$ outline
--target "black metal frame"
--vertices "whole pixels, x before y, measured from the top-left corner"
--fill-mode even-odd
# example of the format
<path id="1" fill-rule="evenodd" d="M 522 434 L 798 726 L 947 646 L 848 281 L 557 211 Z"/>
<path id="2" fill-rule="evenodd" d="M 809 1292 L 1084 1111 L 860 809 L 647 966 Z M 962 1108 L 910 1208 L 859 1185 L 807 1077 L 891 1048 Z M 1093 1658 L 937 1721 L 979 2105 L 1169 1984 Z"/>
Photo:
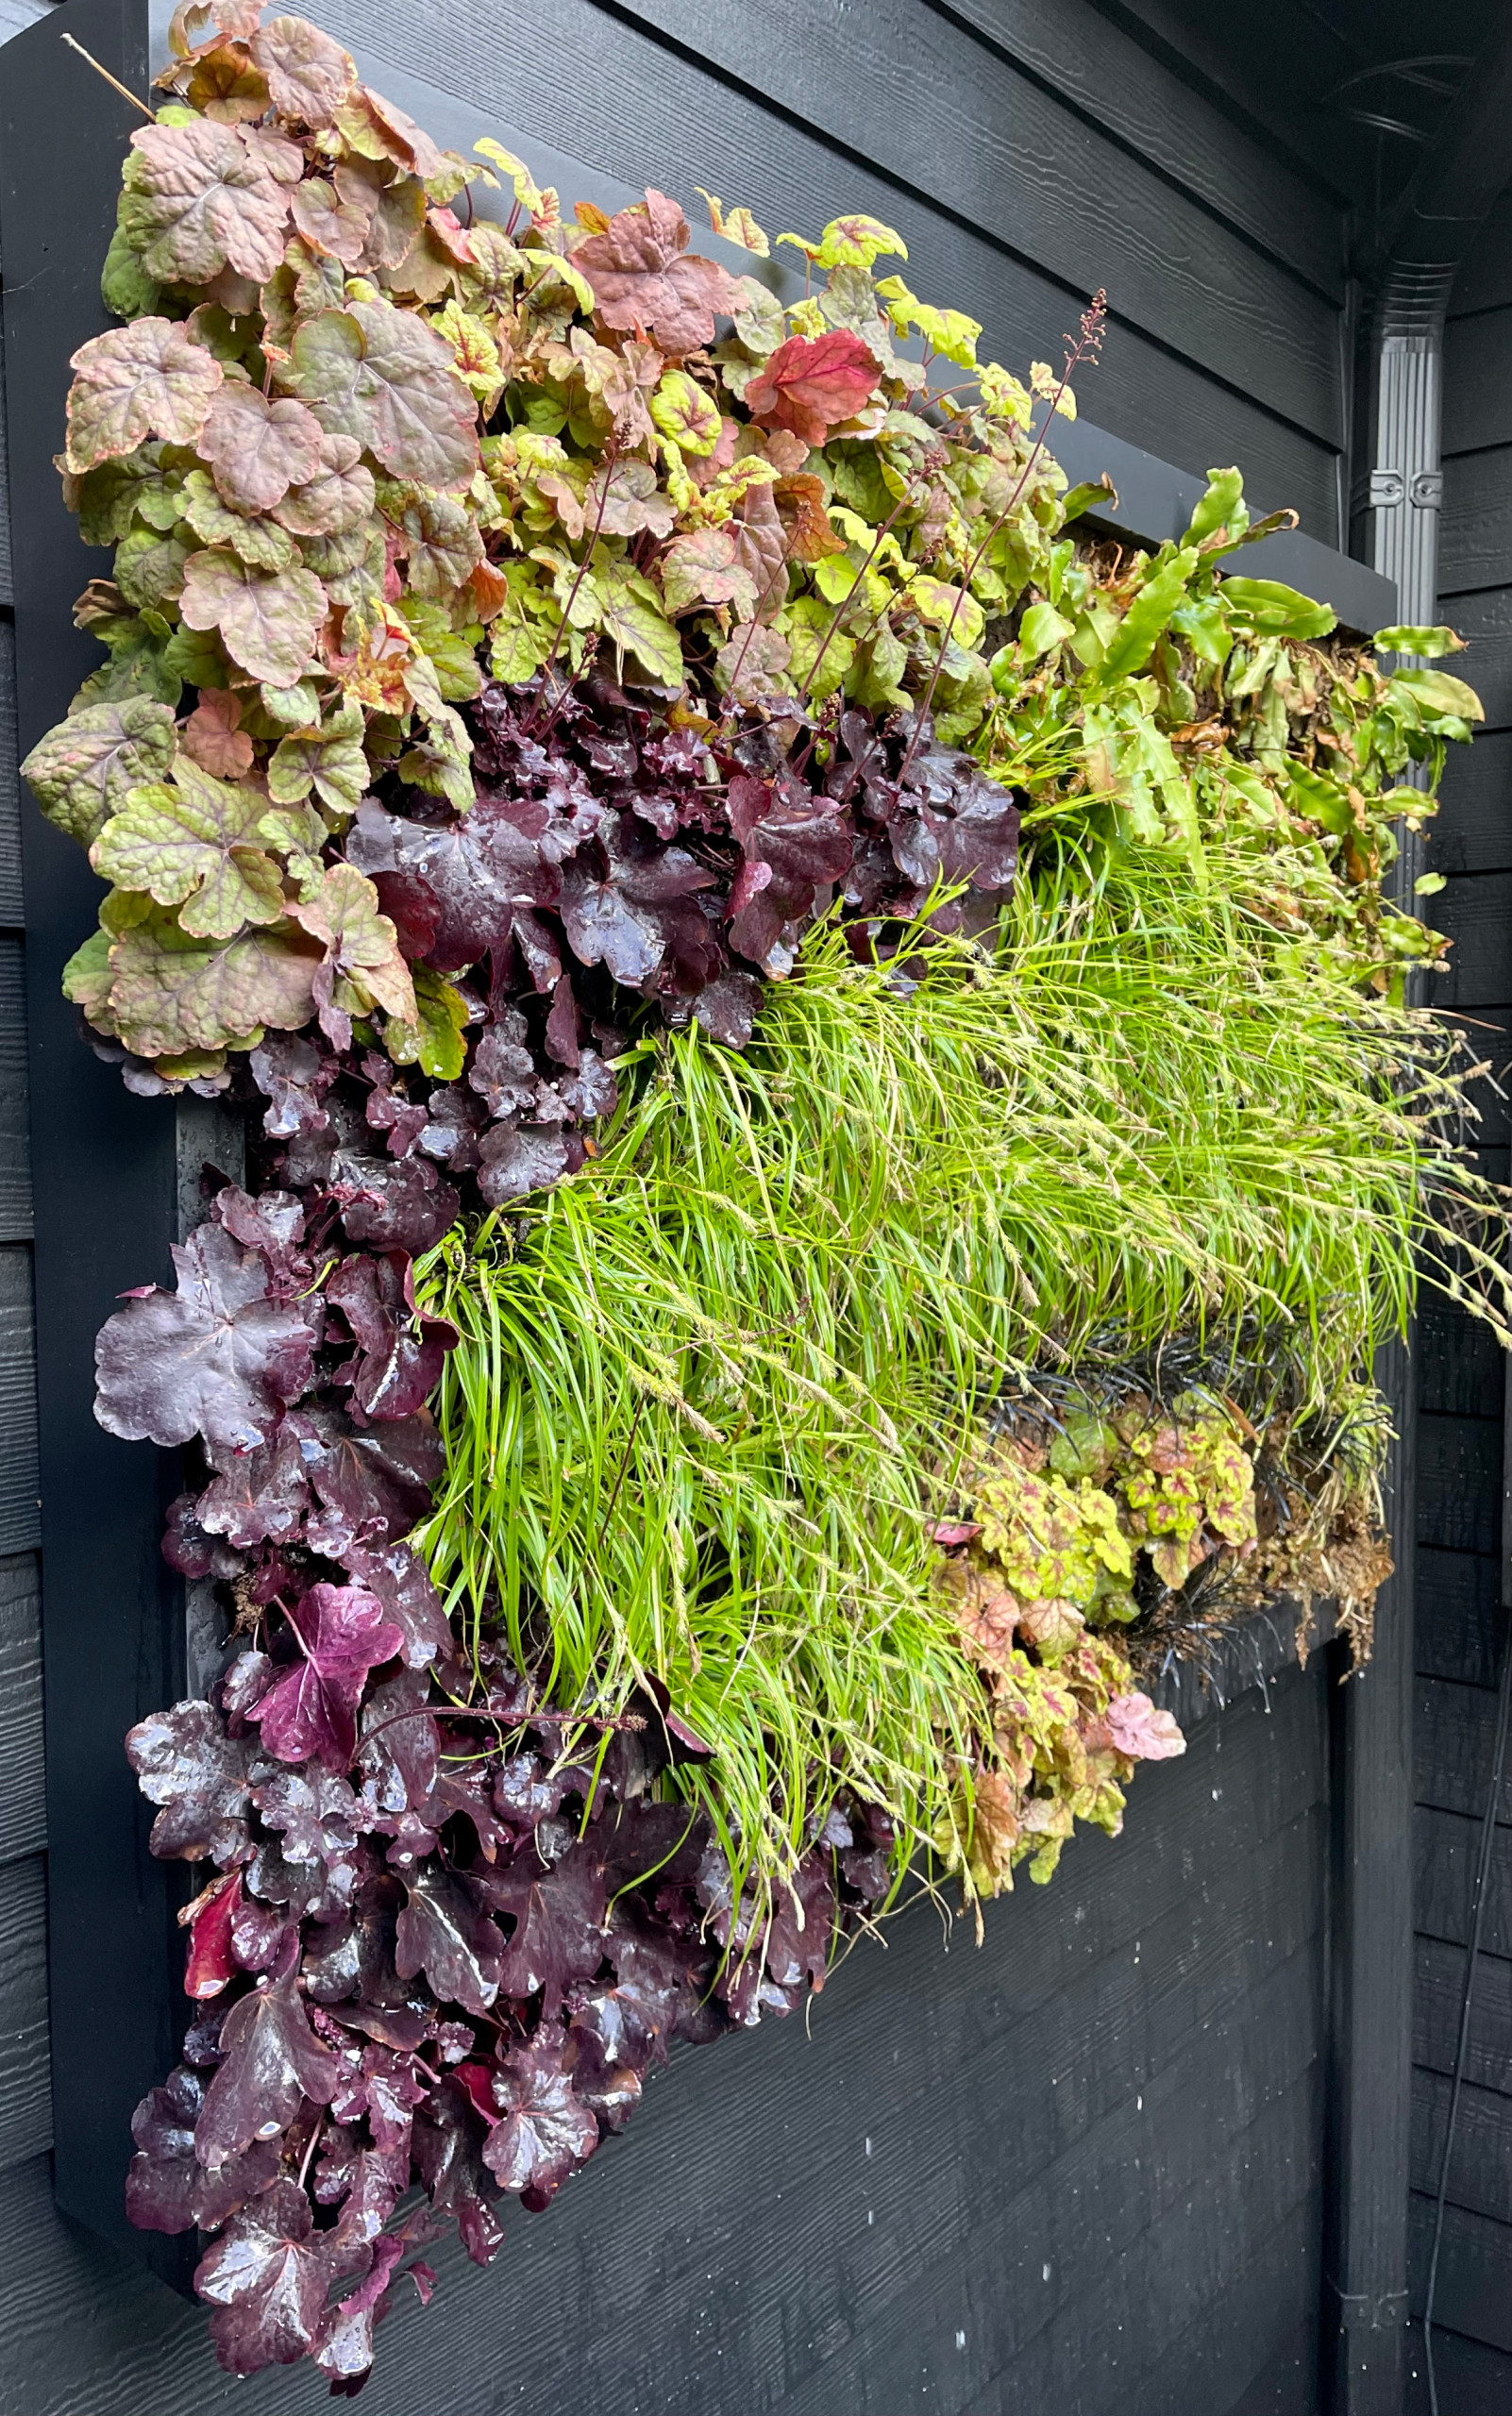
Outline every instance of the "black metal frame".
<path id="1" fill-rule="evenodd" d="M 92 1418 L 94 1337 L 120 1289 L 169 1274 L 168 1247 L 182 1224 L 201 1157 L 225 1135 L 199 1104 L 135 1099 L 83 1044 L 58 985 L 62 964 L 93 924 L 98 888 L 81 854 L 26 802 L 25 838 L 43 1551 L 56 2187 L 63 2209 L 183 2288 L 193 2252 L 127 2225 L 120 2194 L 132 2107 L 174 2060 L 183 2019 L 176 1912 L 189 1891 L 184 1869 L 154 1862 L 146 1848 L 149 1822 L 120 1749 L 126 1728 L 196 1683 L 196 1608 L 159 1553 L 165 1507 L 178 1486 L 177 1456 L 109 1438 Z M 0 85 L 0 189 L 22 749 L 59 717 L 95 656 L 71 624 L 72 601 L 98 559 L 83 556 L 55 475 L 71 352 L 106 324 L 97 274 L 114 215 L 122 148 L 136 120 L 130 107 L 60 42 L 58 19 L 45 19 L 8 44 Z M 1117 532 L 1158 544 L 1184 528 L 1203 482 L 1082 422 L 1056 428 L 1054 448 L 1072 478 L 1110 470 L 1120 495 L 1103 517 Z M 1364 566 L 1303 535 L 1264 541 L 1243 565 L 1330 600 L 1349 626 L 1367 630 L 1394 617 L 1395 588 Z M 68 30 L 129 88 L 146 93 L 157 12 L 143 0 L 68 0 Z M 469 148 L 474 129 L 463 107 L 419 77 L 384 74 L 385 88 L 441 138 Z M 634 197 L 625 186 L 520 137 L 540 172 L 613 209 Z M 703 238 L 738 268 L 751 257 Z M 1362 1757 L 1349 1753 L 1350 1786 L 1357 1785 Z M 1396 2169 L 1379 2186 L 1405 2193 Z"/>

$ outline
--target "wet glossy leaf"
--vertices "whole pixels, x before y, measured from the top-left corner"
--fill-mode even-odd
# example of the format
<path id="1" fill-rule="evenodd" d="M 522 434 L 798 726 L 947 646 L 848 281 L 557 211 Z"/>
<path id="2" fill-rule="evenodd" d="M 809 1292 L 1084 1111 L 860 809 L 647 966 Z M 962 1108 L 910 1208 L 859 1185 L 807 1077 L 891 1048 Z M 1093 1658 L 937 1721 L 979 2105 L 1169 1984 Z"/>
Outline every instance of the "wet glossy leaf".
<path id="1" fill-rule="evenodd" d="M 207 1702 L 189 1701 L 150 1716 L 127 1732 L 126 1754 L 148 1801 L 161 1807 L 153 1825 L 151 1846 L 156 1856 L 196 1861 L 208 1856 L 224 1865 L 235 1860 L 247 1842 L 246 1809 L 256 1752 L 252 1742 L 228 1736 L 224 1718 Z"/>
<path id="2" fill-rule="evenodd" d="M 268 1270 L 259 1252 L 242 1250 L 221 1227 L 202 1224 L 185 1244 L 171 1246 L 178 1282 L 176 1293 L 156 1288 L 126 1301 L 104 1325 L 96 1342 L 97 1418 L 109 1432 L 128 1439 L 150 1439 L 163 1446 L 182 1444 L 197 1434 L 216 1451 L 248 1450 L 269 1438 L 283 1404 L 297 1399 L 311 1380 L 313 1336 L 302 1311 L 271 1299 Z"/>
<path id="3" fill-rule="evenodd" d="M 385 1619 L 380 1602 L 361 1588 L 318 1584 L 286 1610 L 300 1647 L 300 1660 L 281 1675 L 247 1716 L 259 1723 L 265 1747 L 289 1763 L 316 1757 L 333 1771 L 344 1770 L 351 1763 L 356 1742 L 356 1710 L 370 1669 L 397 1654 L 404 1641 L 401 1631 Z"/>
<path id="4" fill-rule="evenodd" d="M 423 1973 L 438 1996 L 479 2016 L 489 2011 L 498 1994 L 502 1950 L 499 1928 L 484 1909 L 471 1882 L 437 1868 L 421 1871 L 407 1887 L 407 1902 L 398 1918 L 396 1967 L 403 1979 Z"/>

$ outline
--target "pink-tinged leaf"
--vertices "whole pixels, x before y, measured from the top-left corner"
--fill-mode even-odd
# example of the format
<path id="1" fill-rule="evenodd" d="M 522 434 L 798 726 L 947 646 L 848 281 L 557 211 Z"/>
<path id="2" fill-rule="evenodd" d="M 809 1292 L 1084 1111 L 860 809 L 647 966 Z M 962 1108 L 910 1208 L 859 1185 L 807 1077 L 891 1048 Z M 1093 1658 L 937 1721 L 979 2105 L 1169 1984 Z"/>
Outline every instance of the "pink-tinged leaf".
<path id="1" fill-rule="evenodd" d="M 385 1619 L 380 1602 L 363 1589 L 321 1583 L 288 1609 L 287 1615 L 301 1647 L 301 1659 L 284 1673 L 247 1716 L 260 1724 L 264 1745 L 281 1759 L 294 1764 L 315 1756 L 334 1772 L 347 1769 L 355 1753 L 357 1706 L 370 1670 L 398 1653 L 405 1640 L 401 1629 Z"/>
<path id="2" fill-rule="evenodd" d="M 714 340 L 715 313 L 731 316 L 745 303 L 742 290 L 721 266 L 687 251 L 691 230 L 678 204 L 650 188 L 644 202 L 617 213 L 603 232 L 592 237 L 573 254 L 573 264 L 589 280 L 599 313 L 610 327 L 651 331 L 664 353 L 682 356 Z"/>
<path id="3" fill-rule="evenodd" d="M 242 700 L 233 691 L 210 689 L 203 692 L 199 703 L 185 720 L 180 735 L 183 750 L 200 768 L 217 780 L 238 781 L 251 770 L 255 749 L 250 736 L 241 729 Z"/>
<path id="4" fill-rule="evenodd" d="M 268 1266 L 257 1252 L 244 1252 L 221 1227 L 207 1223 L 172 1250 L 179 1286 L 174 1295 L 159 1289 L 126 1302 L 107 1322 L 96 1340 L 97 1417 L 107 1431 L 129 1440 L 149 1439 L 167 1447 L 201 1434 L 214 1451 L 247 1451 L 269 1438 L 282 1404 L 298 1398 L 311 1380 L 313 1336 L 302 1311 L 271 1298 Z"/>
<path id="5" fill-rule="evenodd" d="M 212 2172 L 258 2139 L 273 2139 L 294 2120 L 306 2097 L 322 2106 L 330 2101 L 342 2075 L 341 2062 L 312 2034 L 293 1973 L 256 1988 L 230 2007 L 220 2031 L 220 2059 L 209 2086 L 194 2139 L 199 2161 Z"/>
<path id="6" fill-rule="evenodd" d="M 356 82 L 356 68 L 351 57 L 317 26 L 299 17 L 278 16 L 260 27 L 252 37 L 250 53 L 267 79 L 270 99 L 280 117 L 314 128 L 329 127 Z"/>
<path id="7" fill-rule="evenodd" d="M 361 446 L 353 437 L 322 435 L 319 466 L 306 483 L 293 489 L 275 509 L 274 517 L 295 536 L 344 535 L 357 528 L 374 510 L 376 489 L 372 472 L 361 461 Z"/>
<path id="8" fill-rule="evenodd" d="M 235 1870 L 205 1892 L 190 1922 L 190 1945 L 186 1962 L 184 1990 L 193 2000 L 208 1999 L 220 1993 L 236 1974 L 239 1967 L 232 1947 L 232 1921 L 242 1900 L 241 1873 Z"/>
<path id="9" fill-rule="evenodd" d="M 130 138 L 139 161 L 123 200 L 121 225 L 148 276 L 164 284 L 208 285 L 227 267 L 260 284 L 272 277 L 281 262 L 289 206 L 288 193 L 245 129 L 204 120 L 190 126 L 141 127 Z"/>
<path id="10" fill-rule="evenodd" d="M 980 1523 L 968 1521 L 941 1521 L 931 1529 L 931 1539 L 943 1550 L 951 1550 L 974 1540 L 981 1532 Z"/>
<path id="11" fill-rule="evenodd" d="M 1136 1760 L 1157 1760 L 1179 1756 L 1185 1752 L 1185 1739 L 1173 1715 L 1154 1706 L 1148 1695 L 1137 1691 L 1113 1698 L 1103 1718 L 1110 1739 L 1116 1751 Z"/>
<path id="12" fill-rule="evenodd" d="M 264 513 L 282 501 L 290 489 L 311 480 L 321 467 L 322 430 L 312 412 L 292 397 L 269 401 L 255 386 L 228 382 L 215 394 L 197 448 L 210 465 L 220 495 L 230 505 L 248 514 Z"/>
<path id="13" fill-rule="evenodd" d="M 772 354 L 747 387 L 745 400 L 753 418 L 765 425 L 790 431 L 812 446 L 823 446 L 832 428 L 860 412 L 875 392 L 880 365 L 857 335 L 839 328 L 817 338 L 791 336 Z"/>
<path id="14" fill-rule="evenodd" d="M 153 436 L 184 445 L 195 443 L 225 375 L 213 354 L 192 342 L 177 322 L 148 316 L 89 341 L 71 358 L 76 379 L 68 397 L 67 466 L 78 474 L 104 461 L 128 453 Z"/>
<path id="15" fill-rule="evenodd" d="M 321 314 L 297 327 L 283 381 L 306 401 L 328 434 L 348 436 L 372 454 L 391 476 L 444 491 L 466 486 L 479 464 L 476 399 L 457 373 L 451 346 L 420 317 L 380 300 Z"/>
<path id="16" fill-rule="evenodd" d="M 216 548 L 191 555 L 184 565 L 184 587 L 178 605 L 185 625 L 195 629 L 218 629 L 231 659 L 257 680 L 276 687 L 292 686 L 309 666 L 328 607 L 326 592 L 319 579 L 301 565 L 270 574 L 250 567 L 229 549 Z"/>

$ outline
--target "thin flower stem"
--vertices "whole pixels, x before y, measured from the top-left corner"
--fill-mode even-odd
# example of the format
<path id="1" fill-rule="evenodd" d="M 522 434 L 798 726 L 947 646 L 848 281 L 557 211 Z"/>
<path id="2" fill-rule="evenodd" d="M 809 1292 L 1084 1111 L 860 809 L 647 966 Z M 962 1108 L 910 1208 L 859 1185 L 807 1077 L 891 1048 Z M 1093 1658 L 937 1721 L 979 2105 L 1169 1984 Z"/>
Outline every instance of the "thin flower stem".
<path id="1" fill-rule="evenodd" d="M 113 89 L 152 123 L 157 123 L 155 111 L 140 99 L 71 34 L 65 31 L 60 34 L 60 41 L 80 56 Z"/>
<path id="2" fill-rule="evenodd" d="M 1100 288 L 1083 317 L 1079 338 L 1069 343 L 1062 376 L 1050 399 L 1046 416 L 1007 503 L 987 531 L 966 566 L 940 643 L 939 650 L 926 693 L 915 717 L 915 728 L 894 785 L 894 796 L 900 795 L 932 703 L 953 629 L 974 577 L 991 543 L 1015 512 L 1045 445 L 1047 434 L 1074 373 L 1084 360 L 1095 359 L 1100 344 L 1107 305 L 1105 293 Z"/>

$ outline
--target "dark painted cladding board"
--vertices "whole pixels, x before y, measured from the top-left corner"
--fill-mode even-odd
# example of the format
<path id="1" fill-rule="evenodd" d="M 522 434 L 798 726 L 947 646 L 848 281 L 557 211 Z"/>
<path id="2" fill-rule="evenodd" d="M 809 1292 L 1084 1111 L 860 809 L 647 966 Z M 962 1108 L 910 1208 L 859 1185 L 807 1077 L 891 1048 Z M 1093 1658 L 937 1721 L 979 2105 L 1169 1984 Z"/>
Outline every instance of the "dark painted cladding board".
<path id="1" fill-rule="evenodd" d="M 1512 2225 L 1452 2206 L 1446 2211 L 1436 2305 L 1436 2323 L 1504 2352 L 1512 2352 Z M 1414 2313 L 1422 2311 L 1434 2226 L 1434 2200 L 1416 2191 L 1411 2199 L 1412 2303 Z M 1461 2416 L 1458 2408 L 1449 2408 L 1443 2416 Z"/>
<path id="2" fill-rule="evenodd" d="M 1481 1823 L 1478 1818 L 1420 1806 L 1415 1818 L 1415 1910 L 1419 1935 L 1462 1945 L 1469 1940 L 1473 1877 L 1480 1847 Z M 1512 1829 L 1499 1823 L 1494 1836 L 1482 1942 L 1484 1951 L 1512 1959 Z"/>
<path id="3" fill-rule="evenodd" d="M 1504 2416 L 1512 2404 L 1512 2356 L 1447 2330 L 1436 2323 L 1434 2336 L 1434 2355 L 1440 2408 L 1452 2416 Z M 1430 2416 L 1431 2407 L 1420 2325 L 1414 2324 L 1410 2350 L 1409 2386 L 1404 2416 Z"/>
<path id="4" fill-rule="evenodd" d="M 1418 1942 L 1414 2057 L 1424 2072 L 1451 2074 L 1458 2046 L 1467 1950 L 1445 1941 L 1420 1938 Z M 1512 2102 L 1512 1961 L 1484 1952 L 1478 1955 L 1464 2072 L 1465 2080 Z"/>
<path id="5" fill-rule="evenodd" d="M 1441 595 L 1440 614 L 1469 641 L 1468 651 L 1454 659 L 1453 668 L 1476 690 L 1486 713 L 1486 730 L 1512 730 L 1512 587 L 1497 587 L 1458 595 Z"/>
<path id="6" fill-rule="evenodd" d="M 1444 468 L 1444 497 L 1440 527 L 1440 594 L 1449 600 L 1467 591 L 1502 586 L 1506 581 L 1512 555 L 1512 444 L 1503 442 L 1487 450 L 1446 458 Z"/>
<path id="7" fill-rule="evenodd" d="M 1462 2087 L 1456 2122 L 1453 2153 L 1447 2177 L 1447 2203 L 1512 2226 L 1512 2097 L 1468 2082 Z M 1414 2075 L 1412 2180 L 1415 2189 L 1436 2196 L 1442 2164 L 1452 2082 L 1447 2074 L 1419 2071 Z"/>
<path id="8" fill-rule="evenodd" d="M 1500 1602 L 1500 1563 L 1495 1555 L 1449 1552 L 1420 1547 L 1418 1555 L 1416 1664 L 1421 1676 L 1453 1679 L 1475 1686 L 1493 1687 L 1497 1683 L 1509 1617 Z"/>
<path id="9" fill-rule="evenodd" d="M 852 10 L 838 0 L 745 0 L 741 8 L 710 10 L 705 0 L 630 0 L 622 12 L 676 40 L 686 57 L 708 59 L 751 94 L 766 97 L 967 225 L 989 230 L 1001 244 L 1074 289 L 1105 285 L 1115 313 L 1328 445 L 1342 442 L 1342 391 L 1336 309 L 1195 205 L 1135 154 L 1115 150 L 1101 131 L 921 0 L 869 0 L 863 41 Z M 464 27 L 471 12 L 465 3 L 451 18 Z"/>
<path id="10" fill-rule="evenodd" d="M 0 1865 L 41 1851 L 45 1841 L 43 1787 L 41 1602 L 35 1558 L 27 1553 L 0 1562 Z"/>
<path id="11" fill-rule="evenodd" d="M 1512 309 L 1512 196 L 1504 196 L 1486 219 L 1457 276 L 1451 303 L 1451 328 L 1456 320 L 1494 310 Z"/>
<path id="12" fill-rule="evenodd" d="M 1428 864 L 1448 875 L 1512 870 L 1512 732 L 1481 732 L 1470 747 L 1452 747 L 1440 790 L 1438 813 L 1428 826 Z M 1473 682 L 1479 667 L 1468 656 L 1463 659 L 1466 676 Z"/>
<path id="13" fill-rule="evenodd" d="M 1202 1724 L 1184 1759 L 1143 1773 L 1122 1838 L 1081 1837 L 1049 1890 L 1025 1889 L 988 1910 L 983 1949 L 919 1905 L 836 1972 L 811 2017 L 679 2055 L 630 2126 L 542 2218 L 512 2217 L 497 2269 L 482 2275 L 443 2252 L 441 2302 L 428 2320 L 404 2306 L 384 2327 L 382 2358 L 365 2398 L 373 2416 L 432 2416 L 441 2369 L 455 2416 L 568 2416 L 595 2402 L 621 2416 L 875 2416 L 1018 2407 L 1165 2416 L 1177 2405 L 1229 2409 L 1287 2353 L 1317 2292 L 1327 1677 L 1316 1662 Z M 309 2380 L 284 2373 L 235 2385 L 213 2368 L 200 2318 L 114 2252 L 57 2219 L 35 2163 L 0 2187 L 0 2416 L 208 2416 L 223 2407 L 262 2416 L 311 2408 Z"/>
<path id="14" fill-rule="evenodd" d="M 469 0 L 430 25 L 434 45 L 415 76 L 412 13 L 401 0 L 328 0 L 322 20 L 366 59 L 381 90 L 386 69 L 464 97 L 477 135 L 506 125 L 522 138 L 557 146 L 627 181 L 663 181 L 697 213 L 699 184 L 750 207 L 774 234 L 795 224 L 815 229 L 841 211 L 861 208 L 895 226 L 909 245 L 908 277 L 917 293 L 968 309 L 984 322 L 984 350 L 1011 364 L 1060 356 L 1063 330 L 1106 270 L 1106 245 L 1095 240 L 1067 283 L 1050 276 L 1039 260 L 991 243 L 966 215 L 954 221 L 868 164 L 865 155 L 826 140 L 827 121 L 775 116 L 756 92 L 735 88 L 584 0 L 529 0 L 512 11 L 507 48 L 489 38 L 491 0 Z M 1211 352 L 1218 309 L 1201 303 L 1191 331 L 1191 361 L 1127 317 L 1111 330 L 1100 367 L 1082 387 L 1088 418 L 1189 471 L 1237 460 L 1262 507 L 1295 505 L 1309 531 L 1328 542 L 1338 533 L 1337 457 L 1331 439 L 1282 420 L 1254 401 L 1248 382 L 1225 388 L 1194 363 Z M 1044 196 L 1059 192 L 1054 151 L 1039 161 Z M 1122 196 L 1114 187 L 1106 213 L 1117 220 Z M 1317 426 L 1333 426 L 1326 395 Z M 985 57 L 983 78 L 1005 72 Z M 709 39 L 698 37 L 699 60 L 712 55 Z M 424 90 L 405 104 L 423 112 Z"/>
<path id="15" fill-rule="evenodd" d="M 1499 1696 L 1488 1687 L 1461 1685 L 1436 1677 L 1418 1681 L 1415 1728 L 1418 1803 L 1434 1808 L 1481 1817 L 1487 1803 L 1493 1768 Z M 1512 1822 L 1512 1770 L 1506 1770 L 1497 1805 L 1497 1819 Z"/>
<path id="16" fill-rule="evenodd" d="M 1446 455 L 1468 453 L 1512 443 L 1512 396 L 1506 375 L 1508 356 L 1512 351 L 1512 308 L 1481 311 L 1470 317 L 1453 320 L 1446 328 L 1442 442 Z"/>

